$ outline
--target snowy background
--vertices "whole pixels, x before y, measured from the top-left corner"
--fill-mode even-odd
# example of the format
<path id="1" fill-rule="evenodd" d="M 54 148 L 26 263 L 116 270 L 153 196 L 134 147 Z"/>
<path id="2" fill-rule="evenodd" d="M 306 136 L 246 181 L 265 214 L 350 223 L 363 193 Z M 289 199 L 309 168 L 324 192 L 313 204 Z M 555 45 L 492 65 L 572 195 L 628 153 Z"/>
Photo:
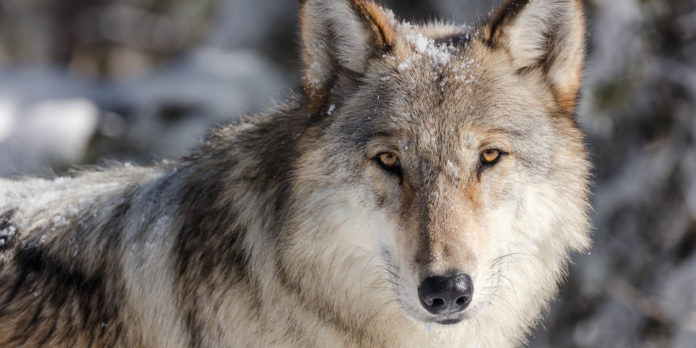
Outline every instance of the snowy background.
<path id="1" fill-rule="evenodd" d="M 296 28 L 296 1 L 286 0 L 1 0 L 0 5 L 0 176 L 59 174 L 77 164 L 103 164 L 109 159 L 145 164 L 186 153 L 212 125 L 251 114 L 284 99 L 300 83 Z M 696 107 L 696 0 L 589 0 L 587 4 L 589 53 L 579 122 L 586 131 L 595 167 L 594 208 L 595 246 L 590 254 L 576 256 L 568 284 L 533 338 L 532 347 L 696 347 Z M 409 21 L 443 18 L 461 23 L 472 23 L 492 9 L 494 2 L 481 0 L 394 0 L 382 2 Z"/>

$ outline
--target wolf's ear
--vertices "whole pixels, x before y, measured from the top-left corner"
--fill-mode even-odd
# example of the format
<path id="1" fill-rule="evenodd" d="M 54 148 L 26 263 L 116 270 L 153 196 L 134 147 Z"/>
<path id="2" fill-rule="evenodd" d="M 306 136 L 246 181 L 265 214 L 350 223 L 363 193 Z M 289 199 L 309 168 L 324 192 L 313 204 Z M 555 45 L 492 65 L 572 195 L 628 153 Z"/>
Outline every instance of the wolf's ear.
<path id="1" fill-rule="evenodd" d="M 395 20 L 391 12 L 383 9 L 370 0 L 300 0 L 300 16 L 303 69 L 303 86 L 313 112 L 322 108 L 331 94 L 331 90 L 342 76 L 354 76 L 365 72 L 366 64 L 370 57 L 389 50 L 394 42 L 394 32 Z"/>
<path id="2" fill-rule="evenodd" d="M 496 10 L 483 29 L 484 40 L 491 46 L 506 50 L 510 57 L 513 65 L 519 71 L 526 71 L 540 69 L 545 75 L 560 106 L 569 111 L 574 109 L 580 84 L 584 54 L 585 41 L 584 36 L 584 18 L 581 0 L 508 0 Z"/>

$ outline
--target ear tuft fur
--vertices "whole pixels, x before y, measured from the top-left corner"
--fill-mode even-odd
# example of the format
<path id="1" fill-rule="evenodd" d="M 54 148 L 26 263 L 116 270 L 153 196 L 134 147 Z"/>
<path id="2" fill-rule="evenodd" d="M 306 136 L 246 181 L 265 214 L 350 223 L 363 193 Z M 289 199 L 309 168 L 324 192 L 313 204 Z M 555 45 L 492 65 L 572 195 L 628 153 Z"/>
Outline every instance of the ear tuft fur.
<path id="1" fill-rule="evenodd" d="M 369 0 L 302 0 L 300 11 L 303 69 L 303 86 L 313 113 L 324 107 L 331 94 L 331 87 L 342 72 L 353 75 L 365 72 L 367 61 L 371 56 L 390 49 L 394 42 L 395 19 L 392 13 L 383 9 Z"/>
<path id="2" fill-rule="evenodd" d="M 574 110 L 579 89 L 584 57 L 584 18 L 581 0 L 508 0 L 496 11 L 485 26 L 483 32 L 484 40 L 490 47 L 506 50 L 514 67 L 519 71 L 541 69 L 546 77 L 558 104 L 568 111 Z"/>

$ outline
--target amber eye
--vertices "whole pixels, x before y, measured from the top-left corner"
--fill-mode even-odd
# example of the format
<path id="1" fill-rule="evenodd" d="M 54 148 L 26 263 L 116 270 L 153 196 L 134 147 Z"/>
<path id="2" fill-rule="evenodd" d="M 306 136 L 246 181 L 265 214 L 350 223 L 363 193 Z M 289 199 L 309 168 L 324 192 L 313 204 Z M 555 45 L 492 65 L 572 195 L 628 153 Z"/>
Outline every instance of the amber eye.
<path id="1" fill-rule="evenodd" d="M 490 165 L 494 164 L 500 159 L 501 155 L 501 151 L 497 149 L 486 149 L 488 150 L 484 150 L 481 154 L 481 161 L 483 164 Z"/>
<path id="2" fill-rule="evenodd" d="M 398 157 L 393 153 L 386 152 L 378 155 L 378 159 L 381 165 L 382 165 L 387 168 L 395 168 L 399 163 Z"/>
<path id="3" fill-rule="evenodd" d="M 373 160 L 379 165 L 379 167 L 383 170 L 400 178 L 402 178 L 403 174 L 400 161 L 398 156 L 394 153 L 390 152 L 379 153 Z"/>

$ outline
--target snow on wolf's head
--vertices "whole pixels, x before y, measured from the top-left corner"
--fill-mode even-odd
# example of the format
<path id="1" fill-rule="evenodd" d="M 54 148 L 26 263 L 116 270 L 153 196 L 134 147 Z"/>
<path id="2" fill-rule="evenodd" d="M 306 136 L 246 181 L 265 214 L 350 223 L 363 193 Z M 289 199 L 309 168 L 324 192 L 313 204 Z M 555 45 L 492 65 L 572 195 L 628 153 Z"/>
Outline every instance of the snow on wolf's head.
<path id="1" fill-rule="evenodd" d="M 340 231 L 295 242 L 303 247 L 322 240 L 341 240 L 333 247 L 325 245 L 322 252 L 334 267 L 325 270 L 335 274 L 336 283 L 349 276 L 349 268 L 341 268 L 351 245 L 378 256 L 380 276 L 387 280 L 405 316 L 423 323 L 455 324 L 495 313 L 515 318 L 524 328 L 532 324 L 555 291 L 569 251 L 585 249 L 589 243 L 587 215 L 588 178 L 589 168 L 581 134 L 573 120 L 584 54 L 584 27 L 580 0 L 514 0 L 503 3 L 486 22 L 474 27 L 439 24 L 414 25 L 397 20 L 392 13 L 368 0 L 304 0 L 300 9 L 304 89 L 310 115 L 322 126 L 312 139 L 302 144 L 304 154 L 298 163 L 294 192 L 303 208 L 296 222 L 307 229 L 317 229 L 316 220 L 324 221 L 322 228 Z"/>

